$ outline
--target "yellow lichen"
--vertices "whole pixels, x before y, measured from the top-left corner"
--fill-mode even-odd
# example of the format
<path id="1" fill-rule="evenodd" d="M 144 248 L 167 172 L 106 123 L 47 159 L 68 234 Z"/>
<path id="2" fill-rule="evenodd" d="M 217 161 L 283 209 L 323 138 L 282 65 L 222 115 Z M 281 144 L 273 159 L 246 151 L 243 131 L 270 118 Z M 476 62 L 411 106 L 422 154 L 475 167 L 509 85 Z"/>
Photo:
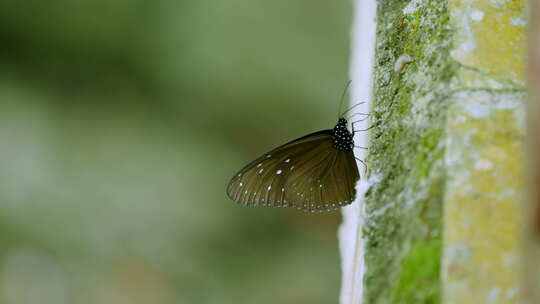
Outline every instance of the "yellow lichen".
<path id="1" fill-rule="evenodd" d="M 457 110 L 451 118 L 449 127 L 457 132 L 453 135 L 466 153 L 462 154 L 462 168 L 455 168 L 461 171 L 452 176 L 453 183 L 447 190 L 447 196 L 445 200 L 445 261 L 444 274 L 446 303 L 519 303 L 520 277 L 519 261 L 522 247 L 519 236 L 522 228 L 520 208 L 521 195 L 523 191 L 522 172 L 522 131 L 512 109 L 491 109 L 489 117 L 481 118 L 472 118 L 464 111 Z"/>
<path id="2" fill-rule="evenodd" d="M 453 0 L 450 7 L 452 24 L 456 30 L 452 55 L 460 67 L 454 89 L 463 91 L 468 89 L 485 90 L 483 94 L 456 97 L 456 105 L 449 109 L 447 159 L 453 160 L 454 167 L 449 167 L 445 199 L 443 284 L 445 303 L 521 303 L 520 259 L 522 255 L 521 233 L 523 220 L 520 207 L 523 191 L 522 161 L 523 157 L 523 124 L 518 113 L 525 105 L 518 102 L 515 107 L 503 107 L 499 105 L 524 98 L 519 93 L 503 95 L 502 91 L 519 92 L 523 87 L 525 79 L 525 37 L 526 31 L 522 0 Z"/>
<path id="3" fill-rule="evenodd" d="M 476 68 L 484 72 L 498 81 L 509 81 L 519 84 L 524 84 L 525 78 L 524 68 L 525 64 L 526 33 L 525 18 L 523 12 L 523 1 L 519 0 L 509 1 L 497 1 L 481 0 L 477 1 L 465 0 L 454 0 L 452 4 L 452 21 L 458 29 L 456 36 L 453 58 L 464 65 Z M 473 77 L 468 76 L 468 82 L 473 83 L 478 80 Z"/>

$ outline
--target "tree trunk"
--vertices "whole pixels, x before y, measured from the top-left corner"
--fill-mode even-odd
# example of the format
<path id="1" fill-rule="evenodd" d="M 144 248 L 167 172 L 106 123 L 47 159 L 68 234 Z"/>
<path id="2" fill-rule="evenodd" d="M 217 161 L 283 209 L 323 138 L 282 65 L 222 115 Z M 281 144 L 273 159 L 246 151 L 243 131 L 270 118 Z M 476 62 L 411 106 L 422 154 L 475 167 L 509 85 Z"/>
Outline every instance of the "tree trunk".
<path id="1" fill-rule="evenodd" d="M 369 152 L 367 158 L 369 182 L 360 185 L 360 190 L 368 188 L 364 199 L 361 191 L 358 199 L 364 202 L 344 210 L 344 222 L 340 234 L 343 256 L 352 258 L 343 262 L 344 275 L 341 303 L 405 303 L 519 303 L 523 299 L 521 273 L 523 216 L 520 203 L 524 198 L 523 162 L 525 118 L 525 78 L 524 74 L 526 29 L 523 1 L 463 0 L 446 1 L 442 0 L 379 0 L 377 4 L 377 30 L 373 70 L 372 101 L 370 108 Z M 356 46 L 367 34 L 354 28 L 351 75 L 359 75 L 356 70 L 366 68 L 355 64 L 363 52 Z M 352 237 L 343 231 L 356 231 L 359 235 Z M 357 0 L 357 8 L 367 4 L 364 0 Z M 355 19 L 364 18 L 357 9 Z"/>

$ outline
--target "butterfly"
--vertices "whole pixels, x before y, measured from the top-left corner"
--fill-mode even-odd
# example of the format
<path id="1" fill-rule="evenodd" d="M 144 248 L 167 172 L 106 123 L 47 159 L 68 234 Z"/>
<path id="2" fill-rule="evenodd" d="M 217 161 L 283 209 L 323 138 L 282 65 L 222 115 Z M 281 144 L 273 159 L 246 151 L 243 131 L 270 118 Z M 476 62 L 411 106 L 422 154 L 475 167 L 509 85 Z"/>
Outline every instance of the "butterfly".
<path id="1" fill-rule="evenodd" d="M 247 165 L 234 175 L 228 184 L 227 195 L 234 201 L 242 205 L 249 206 L 291 207 L 307 212 L 322 212 L 335 210 L 354 201 L 356 193 L 355 185 L 360 177 L 355 157 L 353 152 L 354 144 L 354 127 L 351 133 L 347 127 L 347 120 L 341 116 L 333 129 L 324 130 L 309 134 L 289 142 L 264 154 Z"/>

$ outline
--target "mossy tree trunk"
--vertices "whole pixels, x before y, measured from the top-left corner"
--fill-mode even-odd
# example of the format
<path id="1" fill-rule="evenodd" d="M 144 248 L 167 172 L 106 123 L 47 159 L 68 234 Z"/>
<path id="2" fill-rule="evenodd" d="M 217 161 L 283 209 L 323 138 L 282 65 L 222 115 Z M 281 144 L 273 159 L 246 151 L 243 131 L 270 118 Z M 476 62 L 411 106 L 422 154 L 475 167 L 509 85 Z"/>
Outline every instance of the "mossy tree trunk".
<path id="1" fill-rule="evenodd" d="M 450 59 L 451 31 L 449 26 L 448 3 L 444 1 L 378 1 L 378 24 L 375 67 L 374 98 L 372 110 L 374 127 L 370 135 L 370 148 L 368 160 L 371 178 L 374 182 L 366 196 L 366 222 L 363 235 L 366 239 L 366 266 L 364 303 L 434 303 L 440 298 L 440 265 L 442 249 L 442 216 L 445 175 L 444 158 L 446 118 L 449 98 L 448 85 L 457 67 Z"/>
<path id="2" fill-rule="evenodd" d="M 521 295 L 520 264 L 522 219 L 519 206 L 523 193 L 522 163 L 524 124 L 524 103 L 525 21 L 522 1 L 411 0 L 379 0 L 377 11 L 377 40 L 375 51 L 372 116 L 368 159 L 370 188 L 365 196 L 365 217 L 363 228 L 365 271 L 363 281 L 363 303 L 519 303 Z"/>

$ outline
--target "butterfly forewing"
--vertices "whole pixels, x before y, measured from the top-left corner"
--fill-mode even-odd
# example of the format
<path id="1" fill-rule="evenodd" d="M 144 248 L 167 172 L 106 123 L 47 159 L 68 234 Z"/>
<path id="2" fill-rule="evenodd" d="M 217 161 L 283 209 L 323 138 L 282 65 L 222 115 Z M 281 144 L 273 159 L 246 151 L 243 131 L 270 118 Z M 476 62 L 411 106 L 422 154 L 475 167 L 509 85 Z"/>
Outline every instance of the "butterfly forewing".
<path id="1" fill-rule="evenodd" d="M 227 190 L 228 195 L 234 200 L 241 204 L 254 205 L 262 205 L 269 204 L 273 206 L 286 206 L 291 203 L 284 198 L 284 187 L 290 174 L 298 167 L 294 164 L 299 161 L 297 160 L 305 157 L 305 153 L 310 151 L 315 148 L 323 141 L 327 140 L 329 136 L 328 131 L 321 131 L 301 138 L 279 147 L 263 155 L 252 162 L 239 171 L 232 179 Z"/>
<path id="2" fill-rule="evenodd" d="M 332 146 L 332 130 L 326 130 L 313 133 L 288 143 L 273 150 L 256 159 L 241 170 L 232 178 L 227 190 L 229 197 L 240 204 L 254 206 L 294 207 L 306 211 L 329 211 L 348 204 L 354 199 L 355 192 L 354 186 L 359 177 L 358 172 L 352 151 L 339 151 Z"/>

